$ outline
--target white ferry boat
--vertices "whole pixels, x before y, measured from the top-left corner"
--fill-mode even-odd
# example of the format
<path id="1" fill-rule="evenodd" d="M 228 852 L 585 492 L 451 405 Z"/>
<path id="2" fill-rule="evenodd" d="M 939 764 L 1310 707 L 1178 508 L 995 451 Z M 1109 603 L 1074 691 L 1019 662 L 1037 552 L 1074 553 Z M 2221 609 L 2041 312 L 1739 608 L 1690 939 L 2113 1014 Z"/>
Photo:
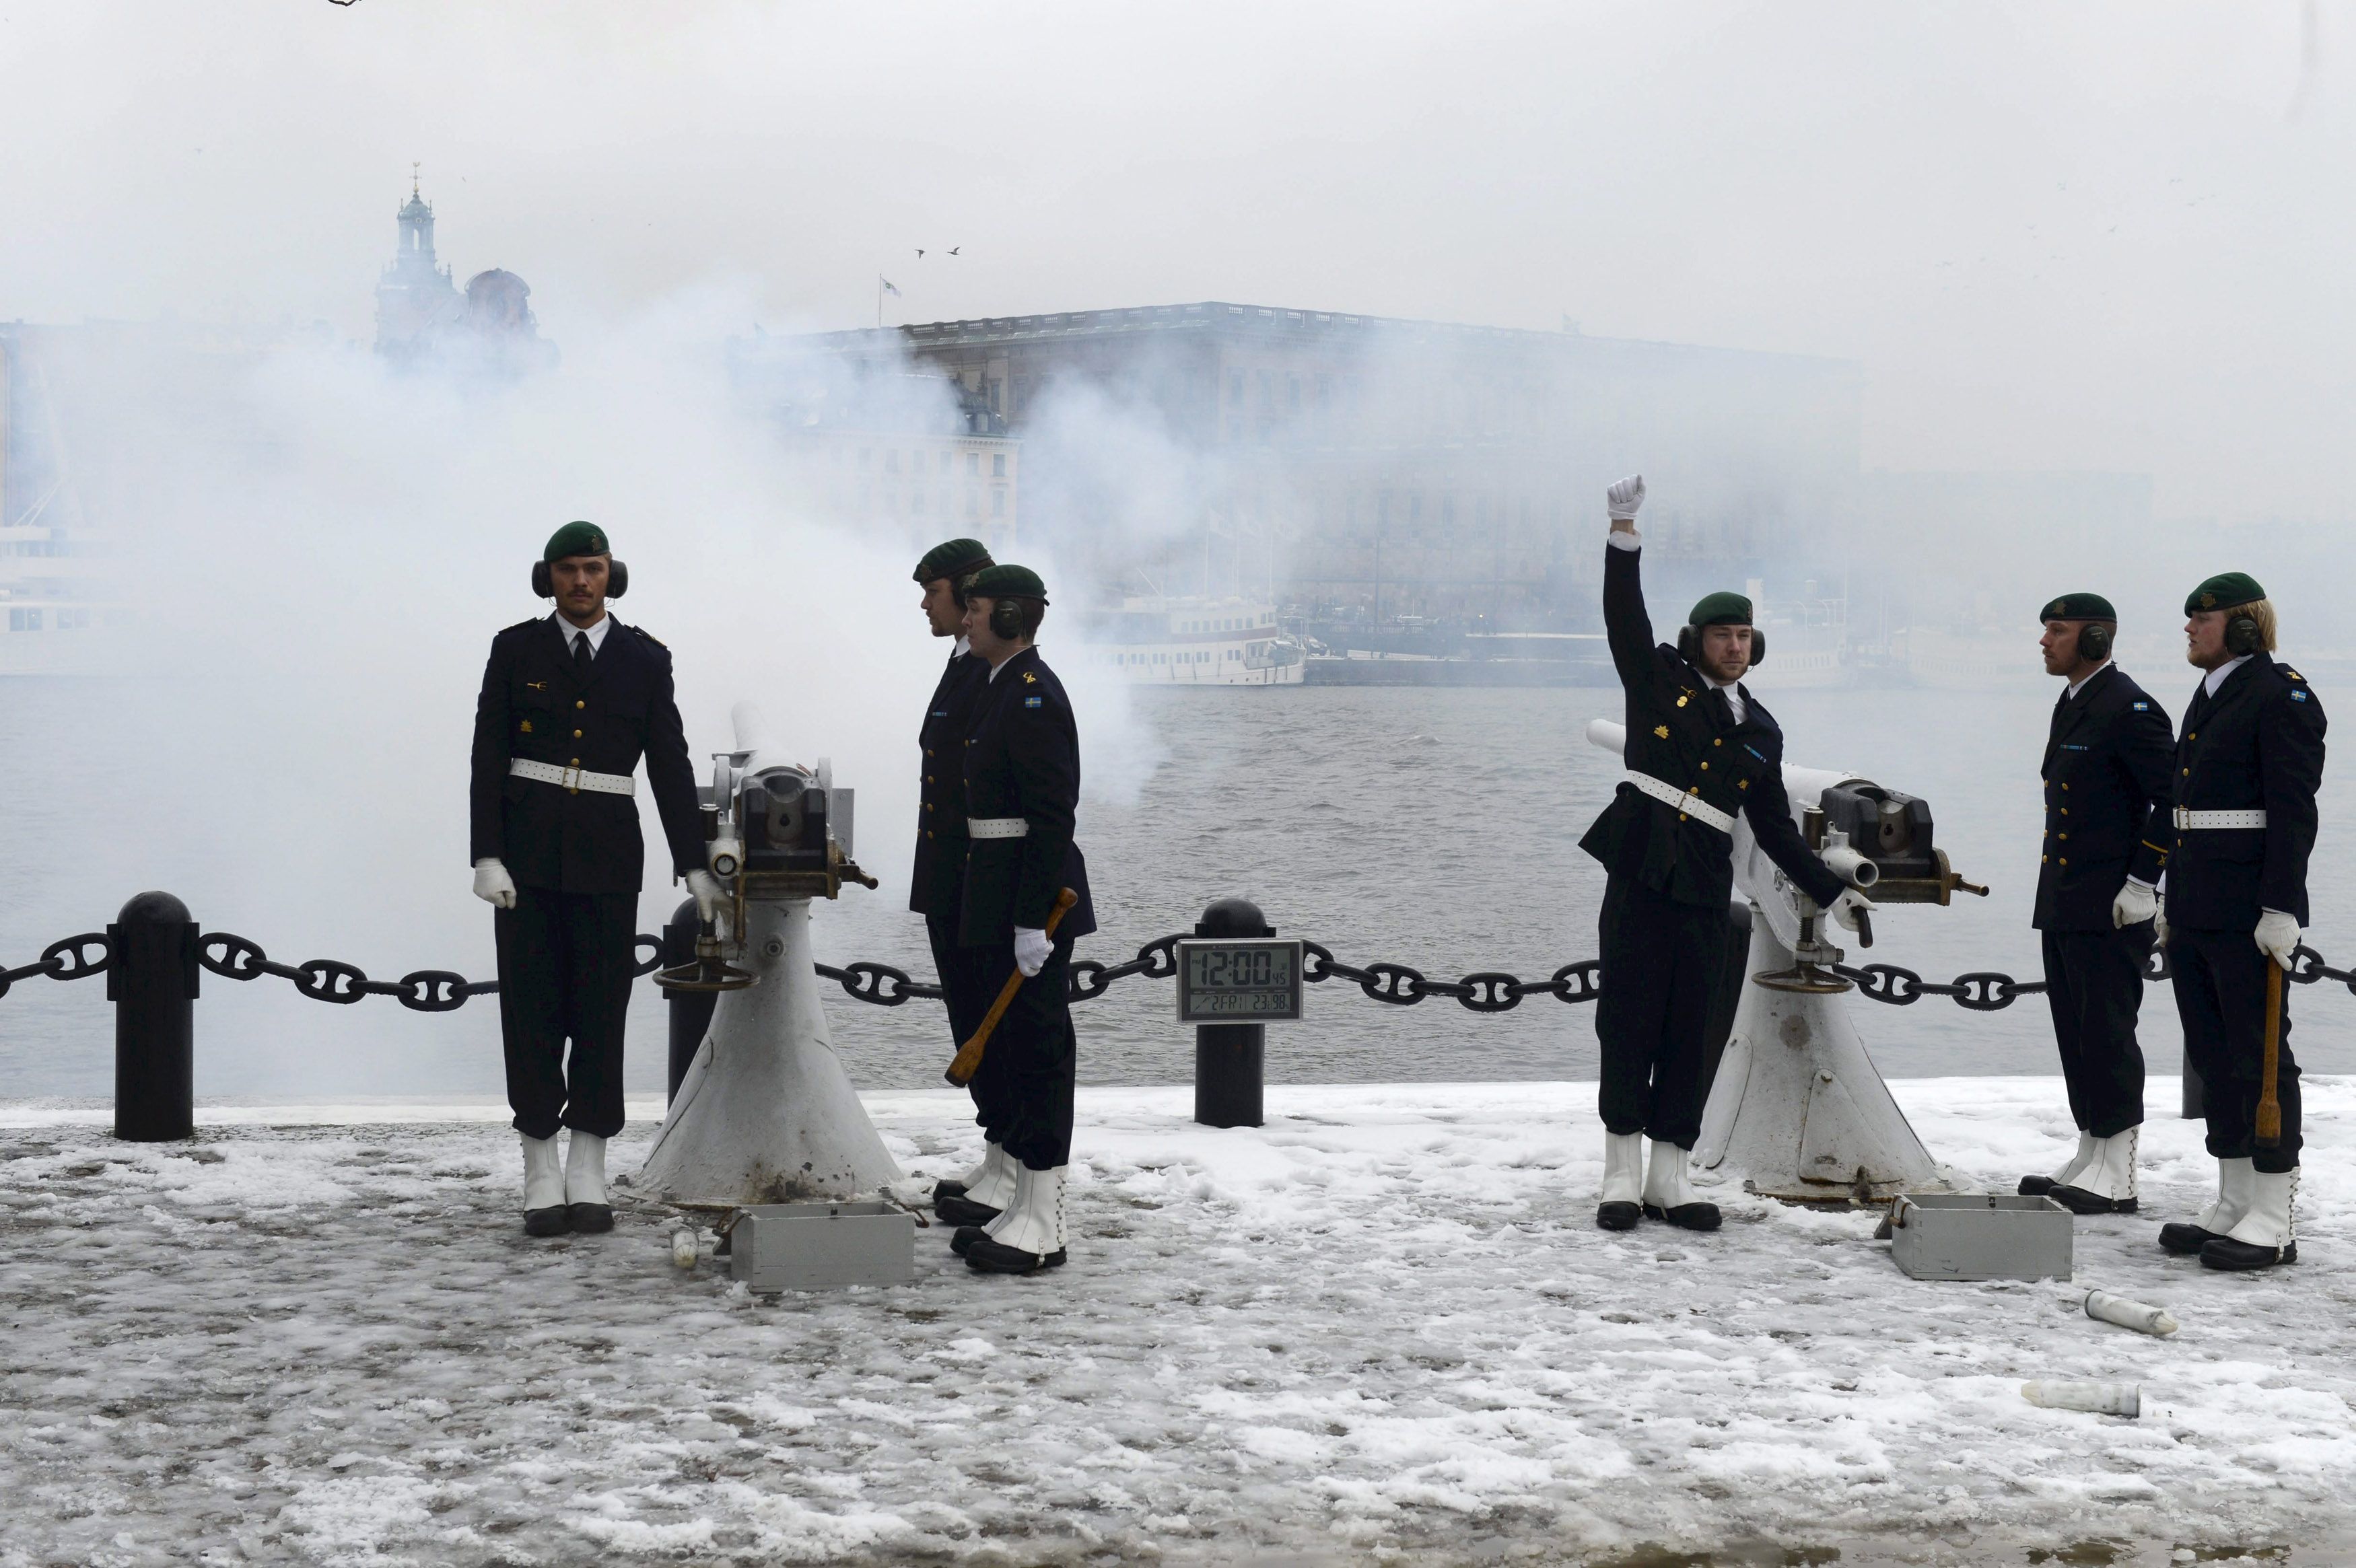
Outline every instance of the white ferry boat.
<path id="1" fill-rule="evenodd" d="M 1135 685 L 1189 687 L 1297 685 L 1304 679 L 1306 649 L 1298 638 L 1280 630 L 1274 604 L 1240 599 L 1130 597 L 1118 610 L 1099 613 L 1086 624 L 1084 663 L 1110 668 Z"/>

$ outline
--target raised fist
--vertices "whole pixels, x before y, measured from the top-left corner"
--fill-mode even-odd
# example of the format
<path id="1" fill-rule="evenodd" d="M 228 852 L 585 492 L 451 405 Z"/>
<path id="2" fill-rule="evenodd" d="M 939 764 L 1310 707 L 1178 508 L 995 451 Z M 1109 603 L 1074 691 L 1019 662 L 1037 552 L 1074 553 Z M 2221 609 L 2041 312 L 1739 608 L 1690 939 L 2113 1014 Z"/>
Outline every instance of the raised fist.
<path id="1" fill-rule="evenodd" d="M 1633 522 L 1644 500 L 1645 485 L 1642 475 L 1631 475 L 1613 484 L 1607 492 L 1607 503 L 1610 518 L 1615 522 Z"/>

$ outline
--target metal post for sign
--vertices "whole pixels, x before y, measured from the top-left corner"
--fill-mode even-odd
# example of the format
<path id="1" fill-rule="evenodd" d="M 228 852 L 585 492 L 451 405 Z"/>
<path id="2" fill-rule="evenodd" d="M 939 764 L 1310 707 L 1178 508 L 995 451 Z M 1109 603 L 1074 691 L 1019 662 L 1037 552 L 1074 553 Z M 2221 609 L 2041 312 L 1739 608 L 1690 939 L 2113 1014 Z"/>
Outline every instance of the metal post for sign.
<path id="1" fill-rule="evenodd" d="M 719 996 L 716 990 L 666 989 L 669 1029 L 669 1046 L 667 1103 L 674 1097 L 709 1028 Z M 691 898 L 682 902 L 666 925 L 663 933 L 663 965 L 668 970 L 695 963 L 700 920 L 696 901 Z"/>
<path id="2" fill-rule="evenodd" d="M 115 1005 L 116 1063 L 114 1136 L 130 1141 L 173 1141 L 193 1136 L 193 1002 L 198 991 L 198 927 L 183 902 L 167 892 L 145 891 L 131 899 L 108 930 L 112 958 L 107 973 L 108 998 Z"/>
<path id="3" fill-rule="evenodd" d="M 1263 1125 L 1265 1028 L 1264 1024 L 1197 1024 L 1194 1122 L 1218 1127 Z M 1264 938 L 1276 935 L 1257 905 L 1241 898 L 1228 898 L 1211 902 L 1194 930 L 1196 937 Z"/>

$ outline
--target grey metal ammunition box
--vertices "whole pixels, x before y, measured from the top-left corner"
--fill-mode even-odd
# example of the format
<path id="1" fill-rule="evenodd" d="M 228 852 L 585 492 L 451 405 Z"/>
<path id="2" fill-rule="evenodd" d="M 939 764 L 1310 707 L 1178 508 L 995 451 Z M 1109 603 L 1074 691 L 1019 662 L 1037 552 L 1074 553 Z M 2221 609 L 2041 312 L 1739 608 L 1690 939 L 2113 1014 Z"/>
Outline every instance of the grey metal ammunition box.
<path id="1" fill-rule="evenodd" d="M 744 1211 L 730 1232 L 730 1275 L 757 1293 L 909 1284 L 914 1278 L 914 1218 L 887 1202 L 871 1200 L 760 1205 Z"/>
<path id="2" fill-rule="evenodd" d="M 1894 1262 L 1912 1278 L 1956 1281 L 2070 1279 L 2073 1269 L 2072 1214 L 2063 1206 L 2045 1196 L 1927 1194 L 1901 1196 L 1894 1200 L 1889 1221 Z"/>

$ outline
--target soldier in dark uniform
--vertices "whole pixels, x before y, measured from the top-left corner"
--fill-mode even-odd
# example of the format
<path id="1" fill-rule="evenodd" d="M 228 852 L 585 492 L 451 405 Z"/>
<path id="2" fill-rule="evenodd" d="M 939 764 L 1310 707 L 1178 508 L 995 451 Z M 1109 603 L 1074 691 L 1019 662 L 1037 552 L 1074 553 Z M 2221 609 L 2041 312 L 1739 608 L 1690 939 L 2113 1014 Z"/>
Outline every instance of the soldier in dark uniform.
<path id="1" fill-rule="evenodd" d="M 2032 925 L 2040 932 L 2048 996 L 2072 1113 L 2079 1133 L 2076 1151 L 2052 1177 L 2027 1176 L 2019 1185 L 2023 1194 L 2048 1193 L 2077 1213 L 2134 1212 L 2137 1205 L 2136 1157 L 2143 1112 L 2144 1061 L 2136 1035 L 2159 879 L 2169 837 L 2173 737 L 2165 711 L 2110 659 L 2117 616 L 2102 595 L 2071 592 L 2043 606 L 2045 670 L 2069 682 L 2053 712 L 2043 763 L 2046 820 Z"/>
<path id="2" fill-rule="evenodd" d="M 1075 719 L 1061 683 L 1032 645 L 1048 605 L 1043 581 L 1027 568 L 1000 563 L 969 581 L 966 628 L 974 651 L 990 667 L 965 748 L 964 788 L 969 836 L 959 933 L 969 960 L 992 997 L 1011 971 L 1026 976 L 991 1039 L 975 1082 L 987 1136 L 1017 1163 L 1015 1193 L 987 1226 L 960 1228 L 952 1243 L 977 1270 L 1019 1274 L 1058 1265 L 1066 1259 L 1065 1184 L 1072 1134 L 1076 1043 L 1067 999 L 1068 965 L 1074 944 L 1096 929 L 1084 859 L 1073 838 L 1081 769 Z M 1068 888 L 1078 899 L 1049 936 L 1044 930 L 1060 891 Z"/>
<path id="3" fill-rule="evenodd" d="M 956 639 L 920 728 L 920 805 L 909 908 L 924 916 L 937 974 L 943 987 L 954 1049 L 976 1030 L 991 999 L 990 979 L 978 976 L 958 937 L 968 841 L 963 781 L 964 741 L 971 731 L 974 707 L 988 683 L 989 666 L 972 651 L 963 630 L 968 580 L 992 562 L 985 546 L 974 539 L 948 540 L 926 552 L 915 570 L 931 635 Z M 937 1182 L 933 1196 L 938 1215 L 957 1225 L 982 1225 L 996 1218 L 1013 1196 L 1017 1166 L 988 1132 L 995 1123 L 981 1104 L 989 1084 L 980 1077 L 970 1087 L 986 1139 L 983 1159 L 961 1177 Z"/>
<path id="4" fill-rule="evenodd" d="M 493 904 L 507 1080 L 524 1156 L 526 1232 L 536 1236 L 612 1229 L 604 1170 L 605 1143 L 623 1127 L 624 1018 L 635 967 L 636 910 L 645 862 L 633 775 L 643 755 L 672 860 L 707 919 L 720 904 L 721 889 L 703 866 L 697 792 L 673 688 L 670 652 L 645 631 L 620 625 L 605 609 L 628 581 L 600 528 L 573 521 L 553 534 L 533 575 L 535 590 L 557 600 L 554 615 L 513 625 L 495 635 L 478 699 L 472 751 L 469 828 L 476 894 Z M 573 1130 L 561 1165 L 555 1135 L 564 1125 Z"/>
<path id="5" fill-rule="evenodd" d="M 2326 720 L 2319 699 L 2300 673 L 2271 657 L 2276 644 L 2276 612 L 2254 580 L 2236 571 L 2204 581 L 2187 600 L 2188 660 L 2205 673 L 2184 714 L 2175 759 L 2173 834 L 2161 922 L 2190 1062 L 2204 1084 L 2208 1152 L 2220 1162 L 2218 1199 L 2191 1221 L 2162 1226 L 2161 1245 L 2218 1269 L 2259 1269 L 2297 1261 L 2294 1208 L 2301 1147 L 2299 1071 L 2288 1049 L 2287 986 L 2273 976 L 2281 1001 L 2277 1040 L 2278 1139 L 2259 1139 L 2270 969 L 2290 970 L 2308 915 L 2307 866 L 2318 829 L 2317 796 L 2324 765 Z"/>
<path id="6" fill-rule="evenodd" d="M 1600 1110 L 1607 1132 L 1604 1183 L 1596 1220 L 1605 1229 L 1630 1229 L 1643 1213 L 1696 1231 L 1717 1228 L 1718 1207 L 1695 1200 L 1686 1174 L 1688 1154 L 1700 1131 L 1706 1025 L 1723 958 L 1731 887 L 1731 833 L 1738 812 L 1748 818 L 1760 845 L 1799 887 L 1850 930 L 1870 904 L 1808 849 L 1796 829 L 1781 776 L 1782 734 L 1774 720 L 1740 682 L 1756 647 L 1750 601 L 1733 593 L 1713 593 L 1697 603 L 1676 647 L 1656 644 L 1641 590 L 1635 516 L 1645 493 L 1641 476 L 1612 485 L 1603 593 L 1608 642 L 1625 692 L 1625 779 L 1580 843 L 1609 872 L 1601 919 L 1601 989 L 1595 1023 L 1601 1048 Z M 1653 1139 L 1648 1169 L 1643 1144 Z"/>

